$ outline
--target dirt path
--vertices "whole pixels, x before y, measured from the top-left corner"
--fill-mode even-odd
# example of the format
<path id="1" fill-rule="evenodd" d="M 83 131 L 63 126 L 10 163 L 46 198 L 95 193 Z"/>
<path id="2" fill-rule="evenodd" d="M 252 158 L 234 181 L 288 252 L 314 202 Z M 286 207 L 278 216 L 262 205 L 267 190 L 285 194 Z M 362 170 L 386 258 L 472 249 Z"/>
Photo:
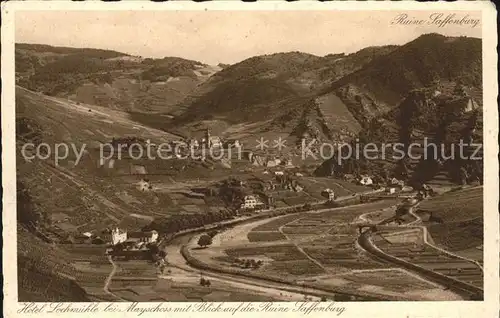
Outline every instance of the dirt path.
<path id="1" fill-rule="evenodd" d="M 108 256 L 108 260 L 111 264 L 112 265 L 112 269 L 109 275 L 105 281 L 103 289 L 106 294 L 110 295 L 115 298 L 122 301 L 126 301 L 126 300 L 116 295 L 110 291 L 109 290 L 109 286 L 111 282 L 113 277 L 115 274 L 117 270 L 117 266 L 116 265 L 113 261 L 111 256 Z"/>

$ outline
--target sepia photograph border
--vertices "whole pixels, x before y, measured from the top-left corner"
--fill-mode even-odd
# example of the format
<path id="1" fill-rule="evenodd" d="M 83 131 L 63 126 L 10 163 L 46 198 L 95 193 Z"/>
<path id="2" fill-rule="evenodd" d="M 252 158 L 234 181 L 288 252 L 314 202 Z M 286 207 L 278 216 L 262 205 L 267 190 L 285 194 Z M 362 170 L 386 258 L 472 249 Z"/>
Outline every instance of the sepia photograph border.
<path id="1" fill-rule="evenodd" d="M 352 11 L 405 10 L 429 10 L 481 11 L 483 71 L 484 163 L 484 301 L 453 301 L 431 302 L 424 301 L 404 302 L 356 302 L 340 303 L 345 309 L 341 316 L 353 317 L 498 317 L 499 303 L 499 244 L 498 183 L 498 112 L 497 54 L 496 9 L 491 2 L 441 2 L 423 3 L 406 1 L 398 2 L 354 2 L 299 2 L 269 1 L 250 3 L 230 1 L 221 1 L 205 3 L 197 3 L 184 1 L 159 3 L 136 1 L 128 1 L 116 3 L 94 2 L 84 2 L 28 1 L 1 3 L 2 14 L 1 43 L 2 72 L 1 129 L 2 138 L 3 238 L 4 313 L 7 318 L 27 315 L 18 311 L 22 307 L 17 298 L 17 268 L 16 203 L 15 93 L 14 48 L 15 13 L 21 11 L 39 11 L 46 10 L 59 11 L 104 10 L 109 11 L 120 10 L 274 10 L 277 16 L 283 10 L 303 10 L 305 15 L 310 10 L 348 10 Z M 143 315 L 191 317 L 202 314 L 211 317 L 229 317 L 233 315 L 271 317 L 277 314 L 272 312 L 249 313 L 243 312 L 215 312 L 204 312 L 163 313 L 159 312 L 144 313 Z M 108 317 L 136 317 L 139 313 L 129 312 L 105 312 L 105 303 L 100 303 L 100 309 L 93 313 Z M 79 317 L 82 313 L 51 313 L 58 317 Z M 316 312 L 309 314 L 319 317 L 329 317 L 333 313 L 323 312 Z M 292 311 L 284 315 L 299 317 L 306 314 Z M 295 307 L 294 303 L 277 303 L 285 307 Z M 147 303 L 151 308 L 159 303 Z M 40 315 L 44 316 L 50 314 L 42 311 Z M 124 309 L 127 303 L 123 303 Z"/>

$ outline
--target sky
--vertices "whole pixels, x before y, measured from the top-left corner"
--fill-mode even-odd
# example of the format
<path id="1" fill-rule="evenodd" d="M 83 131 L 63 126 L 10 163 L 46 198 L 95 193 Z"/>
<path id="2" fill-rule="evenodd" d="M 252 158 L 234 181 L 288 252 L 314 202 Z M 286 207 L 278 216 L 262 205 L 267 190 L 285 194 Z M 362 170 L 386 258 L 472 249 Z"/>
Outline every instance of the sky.
<path id="1" fill-rule="evenodd" d="M 61 46 L 109 49 L 133 55 L 157 58 L 168 56 L 177 56 L 210 64 L 227 63 L 232 64 L 257 55 L 294 51 L 300 51 L 321 56 L 332 53 L 352 53 L 368 46 L 391 45 L 398 45 L 406 43 L 425 33 L 440 33 L 444 35 L 481 37 L 481 22 L 475 26 L 467 22 L 473 19 L 480 20 L 480 12 L 366 11 L 324 11 L 283 11 L 278 13 L 267 11 L 17 11 L 15 19 L 15 34 L 17 43 L 34 43 Z M 462 25 L 449 23 L 441 26 L 436 24 L 450 14 L 454 14 L 453 20 L 462 20 Z M 414 20 L 421 20 L 420 24 L 406 22 Z M 406 18 L 402 19 L 401 14 L 407 14 Z"/>

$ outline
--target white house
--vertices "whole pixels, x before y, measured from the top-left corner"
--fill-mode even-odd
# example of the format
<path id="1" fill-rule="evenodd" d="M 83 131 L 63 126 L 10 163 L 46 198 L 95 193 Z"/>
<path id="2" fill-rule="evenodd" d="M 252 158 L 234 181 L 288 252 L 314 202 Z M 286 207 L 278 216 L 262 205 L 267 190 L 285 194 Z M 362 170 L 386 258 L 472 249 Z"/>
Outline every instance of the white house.
<path id="1" fill-rule="evenodd" d="M 112 240 L 112 244 L 115 245 L 119 243 L 125 242 L 127 239 L 127 232 L 122 230 L 118 228 L 115 228 L 112 232 L 112 237 L 111 235 Z"/>
<path id="2" fill-rule="evenodd" d="M 142 180 L 138 182 L 137 187 L 140 191 L 146 191 L 150 190 L 150 186 L 149 182 L 143 179 Z"/>
<path id="3" fill-rule="evenodd" d="M 399 180 L 397 178 L 393 178 L 390 180 L 390 184 L 394 185 L 398 185 L 399 184 Z"/>
<path id="4" fill-rule="evenodd" d="M 390 194 L 394 194 L 396 190 L 394 187 L 390 187 L 392 188 L 387 188 L 387 192 Z"/>
<path id="5" fill-rule="evenodd" d="M 324 190 L 323 190 L 321 194 L 325 197 L 328 198 L 329 201 L 331 201 L 335 199 L 335 195 L 334 191 L 328 188 Z"/>
<path id="6" fill-rule="evenodd" d="M 373 180 L 369 177 L 367 176 L 362 177 L 359 181 L 359 183 L 362 185 L 371 185 L 373 184 Z"/>
<path id="7" fill-rule="evenodd" d="M 283 176 L 284 174 L 284 172 L 282 171 L 276 171 L 274 172 L 275 176 Z"/>
<path id="8" fill-rule="evenodd" d="M 241 206 L 241 208 L 246 208 L 251 209 L 255 208 L 257 204 L 257 200 L 256 200 L 255 196 L 251 195 L 248 195 L 244 197 L 244 201 Z"/>

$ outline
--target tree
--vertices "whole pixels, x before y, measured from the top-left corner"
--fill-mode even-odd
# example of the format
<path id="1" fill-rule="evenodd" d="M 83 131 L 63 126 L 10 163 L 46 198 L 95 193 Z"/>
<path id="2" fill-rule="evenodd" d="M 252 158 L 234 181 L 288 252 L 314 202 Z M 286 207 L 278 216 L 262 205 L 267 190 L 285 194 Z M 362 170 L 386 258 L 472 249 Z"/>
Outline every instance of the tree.
<path id="1" fill-rule="evenodd" d="M 155 244 L 149 244 L 148 247 L 152 255 L 154 255 L 158 254 L 160 250 L 159 249 L 157 245 Z"/>
<path id="2" fill-rule="evenodd" d="M 37 207 L 33 201 L 31 195 L 29 191 L 23 182 L 17 181 L 17 220 L 22 224 L 28 226 L 32 225 L 36 225 L 40 222 L 43 221 L 44 217 L 37 208 Z"/>
<path id="3" fill-rule="evenodd" d="M 211 284 L 210 280 L 206 279 L 202 277 L 201 279 L 200 277 L 200 285 L 203 286 L 209 287 Z"/>
<path id="4" fill-rule="evenodd" d="M 118 253 L 116 252 L 120 252 L 124 250 L 124 246 L 123 243 L 119 243 L 115 245 L 114 244 L 113 251 L 113 252 Z"/>
<path id="5" fill-rule="evenodd" d="M 164 250 L 160 250 L 158 253 L 158 256 L 162 259 L 164 259 L 165 258 L 167 254 Z"/>
<path id="6" fill-rule="evenodd" d="M 202 247 L 207 247 L 207 246 L 212 244 L 212 239 L 209 235 L 205 234 L 201 236 L 200 237 L 198 241 L 198 245 Z"/>
<path id="7" fill-rule="evenodd" d="M 460 169 L 459 173 L 460 175 L 460 180 L 462 185 L 466 185 L 469 178 L 469 176 L 466 169 L 462 166 Z"/>
<path id="8" fill-rule="evenodd" d="M 93 244 L 97 244 L 100 245 L 105 243 L 104 240 L 99 237 L 95 237 L 97 238 L 92 239 L 91 243 Z"/>

